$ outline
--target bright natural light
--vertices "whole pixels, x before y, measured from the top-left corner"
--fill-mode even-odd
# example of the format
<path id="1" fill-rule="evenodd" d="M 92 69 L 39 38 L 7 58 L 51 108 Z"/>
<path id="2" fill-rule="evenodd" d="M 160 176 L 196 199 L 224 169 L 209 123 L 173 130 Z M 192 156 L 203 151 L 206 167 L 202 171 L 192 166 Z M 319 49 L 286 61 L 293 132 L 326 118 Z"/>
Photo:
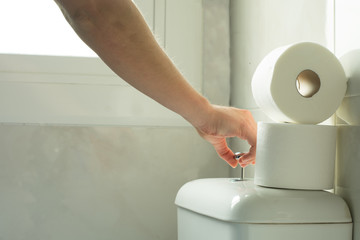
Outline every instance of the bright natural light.
<path id="1" fill-rule="evenodd" d="M 56 3 L 52 0 L 0 0 L 0 27 L 1 31 L 0 44 L 0 53 L 22 54 L 41 55 L 68 56 L 73 56 L 96 57 L 97 55 L 85 44 L 78 37 L 66 21 Z"/>

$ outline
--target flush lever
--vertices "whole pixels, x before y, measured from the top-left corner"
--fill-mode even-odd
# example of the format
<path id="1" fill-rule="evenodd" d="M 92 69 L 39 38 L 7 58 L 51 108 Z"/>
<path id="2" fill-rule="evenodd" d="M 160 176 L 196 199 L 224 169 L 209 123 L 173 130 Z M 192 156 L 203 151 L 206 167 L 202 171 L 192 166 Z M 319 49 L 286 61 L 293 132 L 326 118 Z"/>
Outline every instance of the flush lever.
<path id="1" fill-rule="evenodd" d="M 244 153 L 238 152 L 236 152 L 234 156 L 235 159 L 238 160 L 239 160 L 242 155 L 244 155 Z M 244 180 L 244 176 L 243 169 L 244 168 L 240 167 L 240 175 L 239 180 L 242 180 L 240 181 Z"/>

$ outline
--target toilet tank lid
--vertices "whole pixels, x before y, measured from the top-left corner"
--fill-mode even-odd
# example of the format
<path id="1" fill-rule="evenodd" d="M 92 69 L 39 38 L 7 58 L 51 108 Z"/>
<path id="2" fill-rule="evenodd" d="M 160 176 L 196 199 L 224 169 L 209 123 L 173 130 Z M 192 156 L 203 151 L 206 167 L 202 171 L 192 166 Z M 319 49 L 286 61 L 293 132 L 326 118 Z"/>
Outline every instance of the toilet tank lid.
<path id="1" fill-rule="evenodd" d="M 288 190 L 262 187 L 254 185 L 253 180 L 236 181 L 236 179 L 222 178 L 216 178 L 214 179 L 202 179 L 191 181 L 182 186 L 176 197 L 175 204 L 179 207 L 187 209 L 200 214 L 225 221 L 244 223 L 312 223 L 351 223 L 352 221 L 349 209 L 344 200 L 337 195 L 324 191 Z"/>

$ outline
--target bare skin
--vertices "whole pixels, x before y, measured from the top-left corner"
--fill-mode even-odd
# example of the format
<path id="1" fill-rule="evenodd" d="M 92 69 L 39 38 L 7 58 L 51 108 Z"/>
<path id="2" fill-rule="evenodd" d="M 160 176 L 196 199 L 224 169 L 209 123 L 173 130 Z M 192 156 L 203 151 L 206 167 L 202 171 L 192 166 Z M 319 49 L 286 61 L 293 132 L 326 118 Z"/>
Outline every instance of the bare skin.
<path id="1" fill-rule="evenodd" d="M 239 164 L 243 167 L 255 162 L 257 125 L 249 111 L 235 108 L 218 106 L 210 104 L 208 100 L 191 87 L 158 44 L 143 18 L 141 14 L 131 0 L 54 0 L 59 6 L 68 22 L 83 41 L 98 54 L 101 59 L 119 76 L 137 89 L 171 110 L 179 114 L 193 125 L 201 136 L 213 145 L 218 155 L 226 161 L 230 166 L 235 167 Z M 225 142 L 227 137 L 237 137 L 247 140 L 251 147 L 248 153 L 244 154 L 239 160 L 234 159 L 234 154 Z"/>

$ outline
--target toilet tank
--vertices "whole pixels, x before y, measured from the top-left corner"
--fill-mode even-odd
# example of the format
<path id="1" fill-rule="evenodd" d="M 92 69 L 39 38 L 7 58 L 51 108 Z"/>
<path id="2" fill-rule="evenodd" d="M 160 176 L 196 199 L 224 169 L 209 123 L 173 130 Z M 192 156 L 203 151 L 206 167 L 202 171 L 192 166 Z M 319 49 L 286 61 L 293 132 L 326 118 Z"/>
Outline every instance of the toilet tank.
<path id="1" fill-rule="evenodd" d="M 241 180 L 224 178 L 222 179 L 199 179 L 185 184 L 178 192 L 175 203 L 178 207 L 177 211 L 178 217 L 178 240 L 260 240 L 264 239 L 269 240 L 317 240 L 321 239 L 334 240 L 352 240 L 352 220 L 348 207 L 342 198 L 326 191 L 287 190 L 261 187 L 254 185 L 252 180 Z"/>

